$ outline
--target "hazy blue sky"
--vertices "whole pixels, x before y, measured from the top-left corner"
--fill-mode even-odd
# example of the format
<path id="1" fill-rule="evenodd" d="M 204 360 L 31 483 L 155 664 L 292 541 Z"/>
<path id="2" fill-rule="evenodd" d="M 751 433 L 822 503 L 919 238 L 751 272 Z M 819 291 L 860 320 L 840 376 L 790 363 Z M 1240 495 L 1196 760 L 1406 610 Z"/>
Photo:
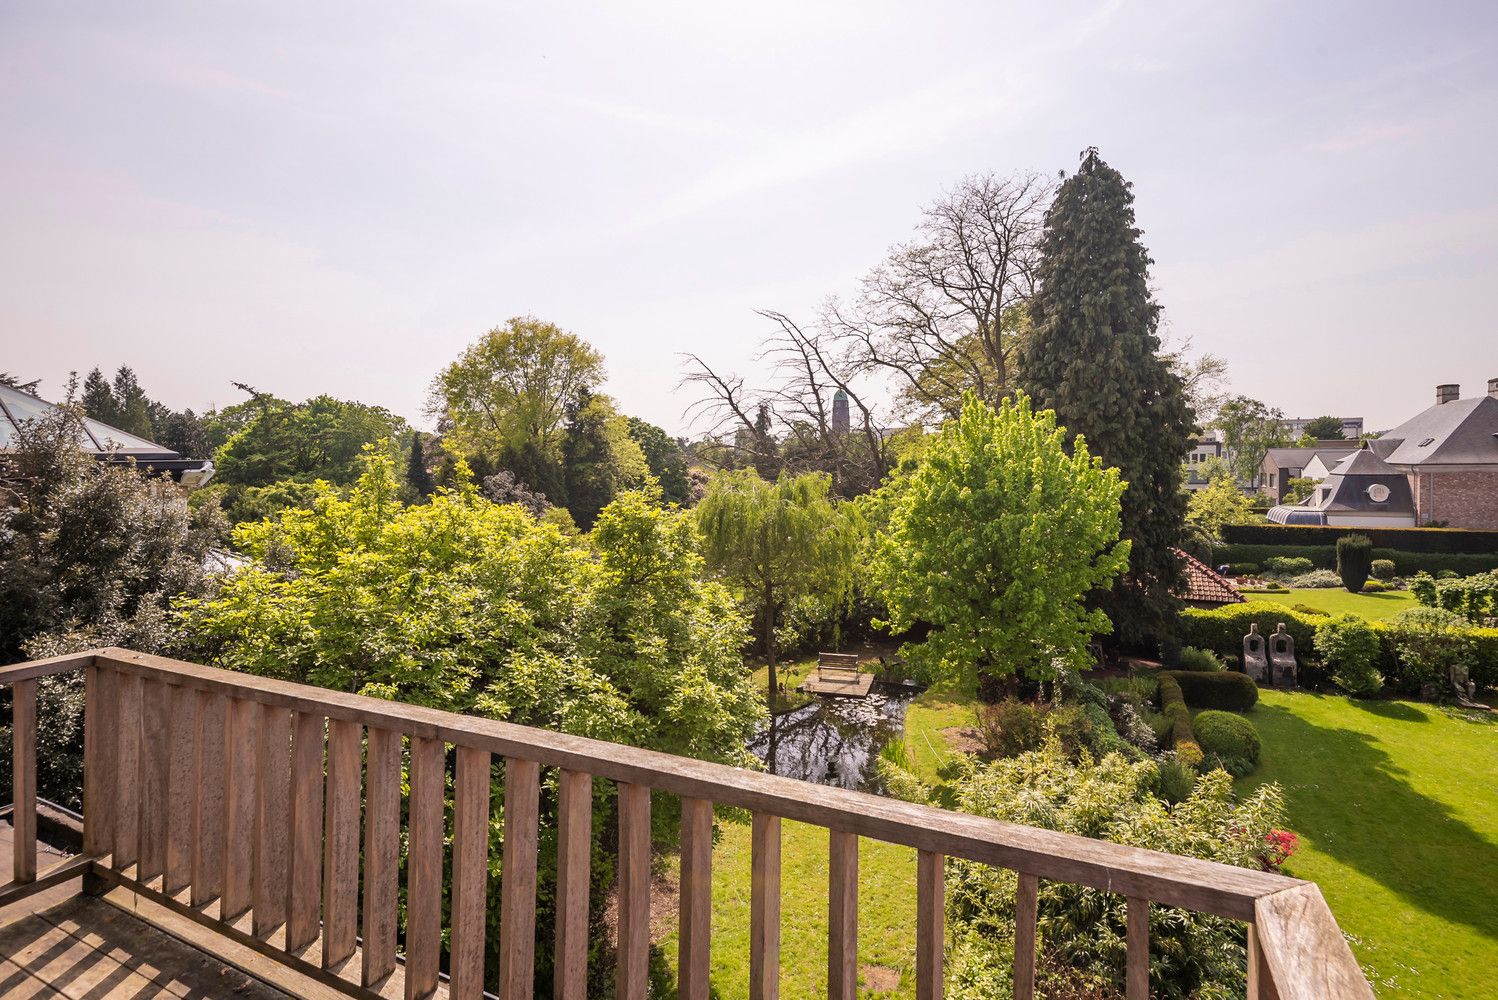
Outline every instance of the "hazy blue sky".
<path id="1" fill-rule="evenodd" d="M 1131 179 L 1170 333 L 1228 358 L 1236 388 L 1295 414 L 1361 414 L 1382 428 L 1432 402 L 1436 382 L 1457 381 L 1473 396 L 1498 365 L 1498 5 L 1370 2 L 1197 3 L 697 3 L 674 4 L 0 3 L 0 369 L 42 378 L 55 395 L 68 370 L 131 363 L 151 393 L 179 408 L 235 402 L 234 379 L 295 399 L 325 391 L 419 417 L 431 374 L 481 332 L 515 314 L 534 313 L 583 335 L 607 355 L 611 391 L 628 410 L 679 430 L 681 350 L 747 369 L 765 327 L 756 306 L 808 317 L 826 294 L 843 292 L 914 224 L 919 206 L 968 172 L 1070 169 L 1088 144 Z"/>

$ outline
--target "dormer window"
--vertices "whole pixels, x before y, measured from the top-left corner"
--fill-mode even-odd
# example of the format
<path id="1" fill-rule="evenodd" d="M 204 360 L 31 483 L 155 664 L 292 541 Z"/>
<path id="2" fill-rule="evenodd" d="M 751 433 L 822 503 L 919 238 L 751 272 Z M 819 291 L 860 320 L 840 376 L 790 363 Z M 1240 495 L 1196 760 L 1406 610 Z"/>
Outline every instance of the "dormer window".
<path id="1" fill-rule="evenodd" d="M 1427 447 L 1433 443 L 1435 439 L 1433 437 L 1429 437 L 1422 440 L 1418 443 L 1418 447 Z"/>

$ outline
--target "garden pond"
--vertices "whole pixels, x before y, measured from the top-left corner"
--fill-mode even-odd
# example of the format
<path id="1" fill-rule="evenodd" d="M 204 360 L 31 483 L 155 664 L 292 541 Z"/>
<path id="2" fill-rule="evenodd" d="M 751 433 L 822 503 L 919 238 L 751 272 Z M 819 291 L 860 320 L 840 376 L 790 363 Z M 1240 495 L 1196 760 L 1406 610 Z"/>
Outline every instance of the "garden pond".
<path id="1" fill-rule="evenodd" d="M 923 689 L 914 685 L 877 683 L 865 699 L 818 695 L 804 706 L 775 715 L 762 725 L 750 742 L 748 748 L 766 763 L 766 769 L 774 774 L 850 789 L 877 792 L 882 789 L 875 761 L 888 741 L 902 737 L 907 706 Z"/>

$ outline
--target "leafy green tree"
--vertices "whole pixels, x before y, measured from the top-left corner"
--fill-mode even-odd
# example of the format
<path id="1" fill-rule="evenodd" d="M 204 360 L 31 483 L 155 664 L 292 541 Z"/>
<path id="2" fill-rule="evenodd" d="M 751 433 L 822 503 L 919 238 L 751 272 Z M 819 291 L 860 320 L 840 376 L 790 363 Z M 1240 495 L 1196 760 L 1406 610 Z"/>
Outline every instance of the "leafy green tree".
<path id="1" fill-rule="evenodd" d="M 651 473 L 659 481 L 664 501 L 685 505 L 690 497 L 690 485 L 688 480 L 686 454 L 681 444 L 662 429 L 637 417 L 626 417 L 629 436 L 639 445 Z"/>
<path id="2" fill-rule="evenodd" d="M 431 388 L 428 410 L 444 424 L 444 443 L 455 455 L 471 458 L 486 455 L 500 467 L 509 468 L 521 480 L 554 496 L 560 492 L 553 478 L 560 467 L 561 436 L 568 406 L 576 402 L 583 391 L 595 389 L 604 379 L 603 357 L 580 338 L 536 317 L 517 317 L 485 334 L 438 374 Z"/>
<path id="3" fill-rule="evenodd" d="M 1291 442 L 1282 422 L 1283 412 L 1268 407 L 1263 402 L 1244 396 L 1234 396 L 1222 403 L 1212 426 L 1222 431 L 1226 456 L 1236 478 L 1242 483 L 1252 483 L 1258 475 L 1264 452 L 1270 448 L 1288 446 Z"/>
<path id="4" fill-rule="evenodd" d="M 1250 523 L 1256 520 L 1251 498 L 1245 496 L 1230 477 L 1220 477 L 1213 480 L 1205 487 L 1191 493 L 1188 503 L 1186 521 L 1188 525 L 1200 529 L 1216 544 L 1222 542 L 1222 529 L 1224 525 Z"/>
<path id="5" fill-rule="evenodd" d="M 859 534 L 852 508 L 842 508 L 829 497 L 830 477 L 823 473 L 785 474 L 769 483 L 750 470 L 723 471 L 714 476 L 695 511 L 708 569 L 738 587 L 748 605 L 756 610 L 763 652 L 767 658 L 771 699 L 778 695 L 776 622 L 787 604 L 800 597 L 814 595 L 832 600 L 845 599 L 851 592 Z"/>
<path id="6" fill-rule="evenodd" d="M 307 482 L 320 479 L 336 484 L 347 484 L 359 475 L 361 454 L 367 445 L 383 441 L 392 449 L 409 430 L 404 420 L 382 408 L 322 395 L 294 405 L 266 396 L 258 397 L 259 412 L 219 448 L 213 457 L 223 483 L 263 486 L 284 480 Z"/>
<path id="7" fill-rule="evenodd" d="M 924 458 L 913 472 L 895 477 L 882 491 L 889 522 L 876 538 L 873 574 L 889 608 L 889 626 L 900 632 L 924 622 L 931 627 L 925 641 L 905 647 L 907 656 L 937 672 L 1001 676 L 1020 672 L 1036 678 L 1053 677 L 1058 665 L 1080 666 L 1092 635 L 1111 631 L 1107 616 L 1084 605 L 1088 593 L 1108 585 L 1128 567 L 1130 542 L 1119 542 L 1123 485 L 1116 470 L 1105 469 L 1079 434 L 1067 452 L 1067 434 L 1051 411 L 1035 411 L 1023 392 L 993 409 L 969 393 L 959 419 L 949 422 L 927 445 Z"/>
<path id="8" fill-rule="evenodd" d="M 1163 352 L 1156 332 L 1160 311 L 1149 290 L 1149 258 L 1136 228 L 1131 185 L 1089 148 L 1077 173 L 1062 183 L 1046 216 L 1037 275 L 1039 289 L 1029 302 L 1034 328 L 1021 349 L 1018 382 L 1039 408 L 1054 409 L 1058 423 L 1087 440 L 1092 452 L 1119 470 L 1128 487 L 1123 496 L 1121 536 L 1133 542 L 1129 569 L 1103 601 L 1117 630 L 1127 641 L 1160 635 L 1172 628 L 1177 601 L 1172 594 L 1180 571 L 1173 549 L 1181 541 L 1186 504 L 1180 459 L 1187 451 L 1195 419 L 1186 401 L 1183 382 Z"/>
<path id="9" fill-rule="evenodd" d="M 1304 433 L 1316 441 L 1329 440 L 1343 440 L 1345 435 L 1342 421 L 1339 417 L 1329 416 L 1320 416 L 1308 421 L 1304 428 Z"/>
<path id="10" fill-rule="evenodd" d="M 1316 489 L 1317 481 L 1306 477 L 1291 477 L 1288 482 L 1282 501 L 1287 504 L 1299 504 L 1310 498 Z"/>
<path id="11" fill-rule="evenodd" d="M 630 435 L 627 420 L 621 416 L 610 398 L 583 390 L 576 401 L 568 407 L 569 417 L 562 446 L 566 504 L 576 523 L 584 530 L 589 529 L 600 511 L 619 493 L 642 486 L 650 471 L 642 448 Z"/>
<path id="12" fill-rule="evenodd" d="M 78 448 L 80 412 L 66 407 L 25 423 L 0 468 L 0 609 L 0 664 L 113 644 L 158 653 L 173 639 L 167 609 L 178 595 L 200 595 L 208 591 L 207 557 L 222 532 L 221 518 L 215 506 L 189 509 L 186 491 L 169 481 L 147 478 L 128 466 L 99 462 Z M 78 807 L 82 752 L 82 675 L 65 675 L 40 681 L 38 779 L 44 797 Z M 6 784 L 10 768 L 0 768 Z"/>
<path id="13" fill-rule="evenodd" d="M 158 415 L 154 418 L 155 428 L 153 440 L 165 447 L 185 457 L 194 458 L 207 458 L 213 454 L 203 423 L 193 410 L 173 411 L 162 406 Z"/>

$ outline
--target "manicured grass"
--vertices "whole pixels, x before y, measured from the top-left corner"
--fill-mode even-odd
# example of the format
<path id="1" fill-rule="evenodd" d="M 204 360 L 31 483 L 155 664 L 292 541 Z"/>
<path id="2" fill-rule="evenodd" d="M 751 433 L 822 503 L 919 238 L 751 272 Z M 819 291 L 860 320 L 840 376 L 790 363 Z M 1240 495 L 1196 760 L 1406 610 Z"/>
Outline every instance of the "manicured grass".
<path id="1" fill-rule="evenodd" d="M 782 824 L 782 901 L 780 995 L 789 998 L 827 995 L 828 831 L 823 828 L 787 821 Z M 861 837 L 859 864 L 859 963 L 862 976 L 898 976 L 898 986 L 877 996 L 897 1000 L 914 996 L 914 951 L 916 851 Z M 720 837 L 713 850 L 712 961 L 711 979 L 715 997 L 731 1000 L 748 997 L 750 943 L 751 831 L 747 823 L 719 820 Z M 674 914 L 669 915 L 671 929 L 660 944 L 674 979 L 678 944 Z"/>
<path id="2" fill-rule="evenodd" d="M 1408 591 L 1393 591 L 1353 594 L 1342 588 L 1321 588 L 1317 589 L 1291 589 L 1279 592 L 1247 591 L 1244 596 L 1250 601 L 1268 601 L 1289 605 L 1303 604 L 1330 614 L 1353 613 L 1368 619 L 1386 619 L 1408 608 L 1417 606 L 1412 593 Z"/>
<path id="3" fill-rule="evenodd" d="M 1381 996 L 1475 999 L 1494 996 L 1498 951 L 1498 717 L 1467 715 L 1413 702 L 1371 701 L 1265 690 L 1251 717 L 1261 732 L 1264 753 L 1259 770 L 1241 783 L 1245 790 L 1273 780 L 1283 787 L 1300 848 L 1287 867 L 1289 874 L 1316 881 Z"/>
<path id="4" fill-rule="evenodd" d="M 976 698 L 949 685 L 936 685 L 922 693 L 907 708 L 904 733 L 907 752 L 913 771 L 925 782 L 934 786 L 942 780 L 938 772 L 953 756 L 941 730 L 972 726 L 975 722 Z"/>

